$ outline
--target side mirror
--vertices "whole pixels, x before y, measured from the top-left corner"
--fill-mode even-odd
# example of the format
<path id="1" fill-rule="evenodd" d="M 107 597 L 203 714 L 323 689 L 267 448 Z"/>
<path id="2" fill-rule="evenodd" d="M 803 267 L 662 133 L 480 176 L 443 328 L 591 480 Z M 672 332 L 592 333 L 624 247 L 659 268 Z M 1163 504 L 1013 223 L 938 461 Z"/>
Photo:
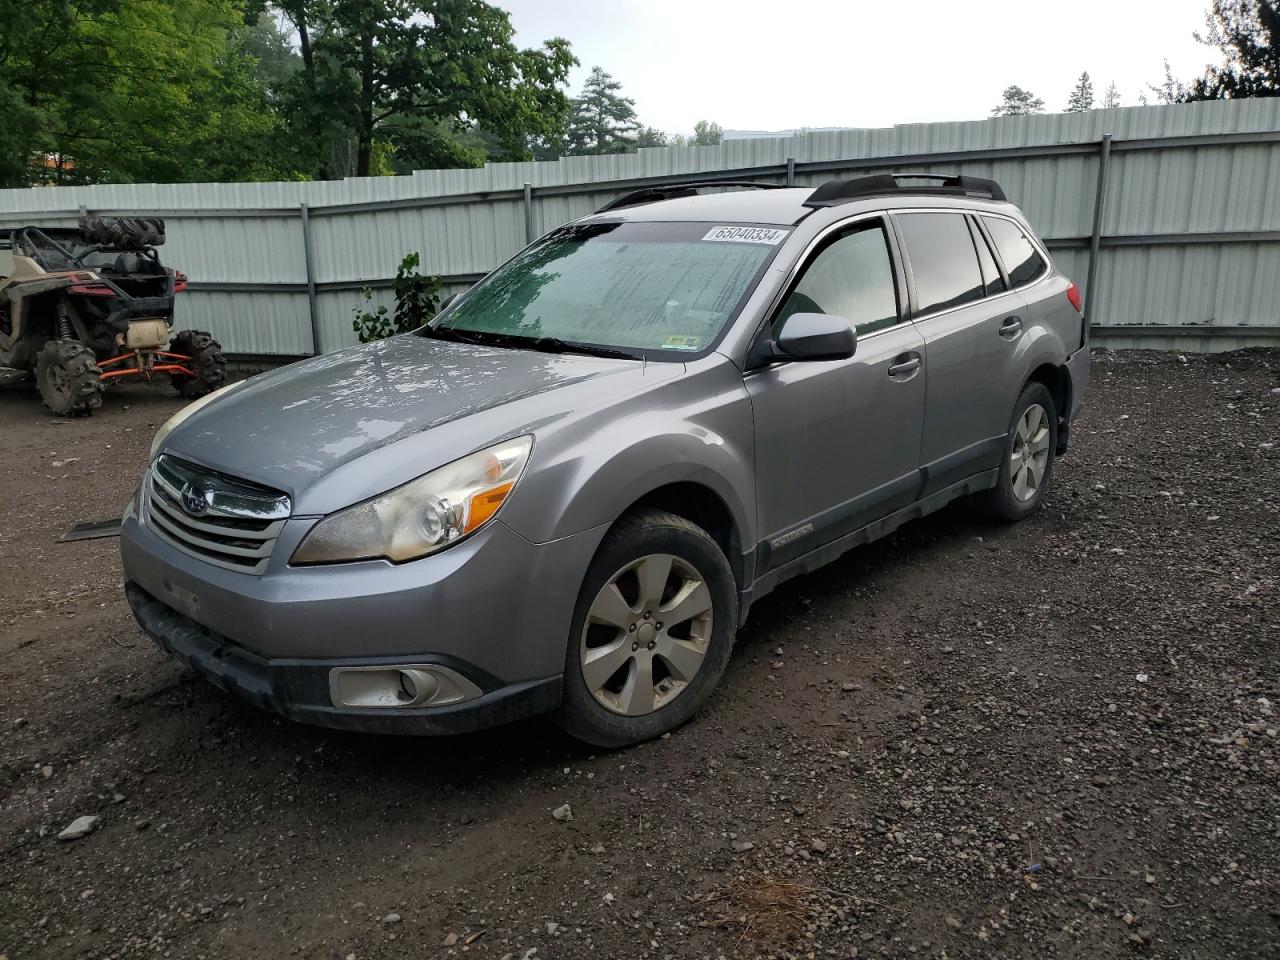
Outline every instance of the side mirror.
<path id="1" fill-rule="evenodd" d="M 753 365 L 783 360 L 810 361 L 824 361 L 846 359 L 855 355 L 857 335 L 849 321 L 837 316 L 818 313 L 797 313 L 787 318 L 775 340 L 761 340 L 753 350 L 751 360 Z"/>

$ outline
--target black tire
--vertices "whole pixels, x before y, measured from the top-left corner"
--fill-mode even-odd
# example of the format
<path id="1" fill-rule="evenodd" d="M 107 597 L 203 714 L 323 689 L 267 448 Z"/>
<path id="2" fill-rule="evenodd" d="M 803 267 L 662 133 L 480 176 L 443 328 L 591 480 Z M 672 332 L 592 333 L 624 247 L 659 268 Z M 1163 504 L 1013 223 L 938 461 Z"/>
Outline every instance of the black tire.
<path id="1" fill-rule="evenodd" d="M 684 724 L 702 707 L 718 683 L 729 660 L 738 626 L 737 587 L 729 564 L 718 544 L 701 528 L 679 516 L 651 508 L 621 518 L 605 538 L 586 574 L 575 610 L 567 646 L 562 704 L 555 718 L 558 725 L 575 738 L 599 747 L 617 748 L 655 738 Z M 710 592 L 711 610 L 710 635 L 700 667 L 675 698 L 650 713 L 629 717 L 610 709 L 597 700 L 584 679 L 581 653 L 588 613 L 599 592 L 622 568 L 653 554 L 670 555 L 694 568 Z"/>
<path id="2" fill-rule="evenodd" d="M 187 330 L 179 333 L 172 340 L 169 351 L 192 358 L 192 363 L 196 376 L 192 377 L 182 374 L 171 374 L 171 381 L 176 390 L 185 398 L 194 399 L 205 395 L 223 385 L 226 379 L 226 363 L 219 344 L 208 332 Z"/>
<path id="3" fill-rule="evenodd" d="M 165 241 L 165 224 L 163 219 L 156 217 L 130 217 L 86 216 L 79 219 L 79 228 L 84 239 L 89 243 L 124 249 L 140 249 L 145 247 L 162 245 Z"/>
<path id="4" fill-rule="evenodd" d="M 1033 381 L 1025 386 L 1019 396 L 1011 416 L 1009 431 L 1004 447 L 996 486 L 982 495 L 981 501 L 986 513 L 994 519 L 1006 522 L 1017 522 L 1038 511 L 1051 485 L 1056 459 L 1058 424 L 1058 414 L 1052 394 L 1044 384 Z M 1019 423 L 1036 404 L 1046 413 L 1048 433 L 1046 455 L 1040 478 L 1032 494 L 1024 499 L 1015 489 L 1014 455 L 1019 443 Z"/>
<path id="5" fill-rule="evenodd" d="M 68 340 L 51 340 L 44 345 L 37 356 L 36 371 L 37 386 L 44 405 L 54 414 L 62 416 L 88 415 L 102 404 L 104 386 L 94 353 L 80 342 Z"/>

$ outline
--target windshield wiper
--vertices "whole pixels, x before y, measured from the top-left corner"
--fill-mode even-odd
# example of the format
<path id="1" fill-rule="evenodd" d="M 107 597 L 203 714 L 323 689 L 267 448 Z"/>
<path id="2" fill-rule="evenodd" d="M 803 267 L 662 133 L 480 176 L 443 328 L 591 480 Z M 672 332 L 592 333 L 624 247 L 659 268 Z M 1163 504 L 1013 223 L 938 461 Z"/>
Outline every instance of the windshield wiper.
<path id="1" fill-rule="evenodd" d="M 572 353 L 605 358 L 638 360 L 643 358 L 639 355 L 623 350 L 589 344 L 573 343 L 554 337 L 540 337 L 536 338 L 515 338 L 529 343 L 534 349 L 546 352 L 559 353 Z"/>
<path id="2" fill-rule="evenodd" d="M 440 339 L 457 341 L 474 345 L 525 348 L 547 353 L 570 353 L 604 358 L 638 360 L 644 359 L 641 354 L 614 348 L 566 341 L 555 337 L 538 337 L 490 331 L 463 331 L 453 327 L 441 325 L 427 328 L 427 334 Z"/>
<path id="3" fill-rule="evenodd" d="M 480 341 L 467 336 L 460 331 L 454 328 L 442 325 L 433 327 L 428 326 L 426 329 L 428 336 L 442 340 L 466 343 L 473 345 L 479 345 Z"/>

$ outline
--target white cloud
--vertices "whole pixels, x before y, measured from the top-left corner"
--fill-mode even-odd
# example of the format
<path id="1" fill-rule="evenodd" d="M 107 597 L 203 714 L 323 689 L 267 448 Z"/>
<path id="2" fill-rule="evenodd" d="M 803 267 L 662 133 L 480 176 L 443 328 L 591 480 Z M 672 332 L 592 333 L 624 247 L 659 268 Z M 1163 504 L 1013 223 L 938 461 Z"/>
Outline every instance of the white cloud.
<path id="1" fill-rule="evenodd" d="M 1061 110 L 1081 70 L 1091 73 L 1097 98 L 1114 79 L 1125 104 L 1136 104 L 1138 93 L 1163 78 L 1162 60 L 1169 58 L 1176 77 L 1186 80 L 1199 74 L 1216 52 L 1195 42 L 1192 32 L 1202 29 L 1208 0 L 1077 0 L 1068 4 L 1029 0 L 879 2 L 809 0 L 712 2 L 701 0 L 495 0 L 511 12 L 520 45 L 533 45 L 555 35 L 567 37 L 582 64 L 571 79 L 574 93 L 591 66 L 600 65 L 622 83 L 624 93 L 635 100 L 641 121 L 669 132 L 688 132 L 698 119 L 713 119 L 726 128 L 767 129 L 834 126 L 884 126 L 901 123 L 984 118 L 998 101 L 1004 87 L 1015 82 L 1043 98 L 1049 111 Z"/>

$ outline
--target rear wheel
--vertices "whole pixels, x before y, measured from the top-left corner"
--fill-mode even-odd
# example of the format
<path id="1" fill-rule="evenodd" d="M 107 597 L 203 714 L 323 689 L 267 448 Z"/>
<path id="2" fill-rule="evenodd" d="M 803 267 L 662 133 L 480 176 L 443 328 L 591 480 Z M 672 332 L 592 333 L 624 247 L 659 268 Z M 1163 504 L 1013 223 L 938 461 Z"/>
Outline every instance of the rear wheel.
<path id="1" fill-rule="evenodd" d="M 181 395 L 190 399 L 198 398 L 222 386 L 226 379 L 225 362 L 219 343 L 207 332 L 189 330 L 178 333 L 172 341 L 168 351 L 191 358 L 190 365 L 196 375 L 171 374 L 171 382 Z"/>
<path id="2" fill-rule="evenodd" d="M 80 342 L 69 340 L 51 340 L 44 345 L 37 357 L 36 372 L 37 385 L 44 405 L 55 414 L 65 416 L 86 415 L 101 406 L 103 389 L 100 370 L 93 352 Z"/>
<path id="3" fill-rule="evenodd" d="M 662 511 L 648 510 L 621 519 L 607 537 L 589 568 L 577 603 L 566 655 L 563 702 L 556 721 L 571 735 L 599 747 L 620 747 L 656 737 L 685 723 L 705 703 L 725 670 L 736 633 L 738 612 L 736 586 L 729 564 L 719 546 L 705 531 L 685 519 Z"/>
<path id="4" fill-rule="evenodd" d="M 1021 520 L 1039 509 L 1050 485 L 1054 469 L 1057 444 L 1057 411 L 1052 395 L 1044 383 L 1032 382 L 1025 386 L 1015 405 L 996 487 L 985 494 L 985 507 L 995 518 L 1010 522 Z"/>

